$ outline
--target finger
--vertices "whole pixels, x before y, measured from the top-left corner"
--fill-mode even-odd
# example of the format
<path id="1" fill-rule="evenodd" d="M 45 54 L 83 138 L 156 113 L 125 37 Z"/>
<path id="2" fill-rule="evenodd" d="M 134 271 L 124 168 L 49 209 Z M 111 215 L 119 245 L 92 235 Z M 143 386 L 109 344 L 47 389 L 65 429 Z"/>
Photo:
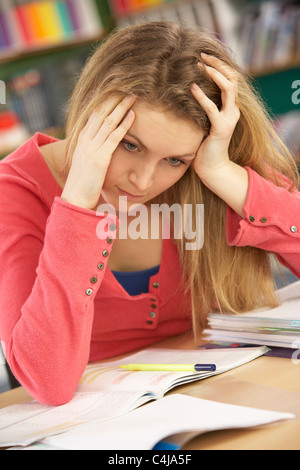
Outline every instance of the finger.
<path id="1" fill-rule="evenodd" d="M 112 155 L 119 145 L 131 127 L 135 119 L 135 114 L 131 109 L 125 117 L 114 131 L 109 134 L 105 142 L 101 146 L 101 155 L 105 156 L 110 159 Z"/>
<path id="2" fill-rule="evenodd" d="M 89 140 L 93 139 L 99 130 L 103 123 L 105 119 L 116 107 L 120 102 L 120 98 L 116 97 L 112 97 L 106 101 L 91 114 L 83 130 L 83 132 L 87 139 Z"/>
<path id="3" fill-rule="evenodd" d="M 203 53 L 201 53 L 201 56 L 204 62 L 218 70 L 225 75 L 227 79 L 228 79 L 234 83 L 238 83 L 239 74 L 236 70 L 226 64 L 225 62 L 218 58 L 214 56 Z"/>
<path id="4" fill-rule="evenodd" d="M 95 137 L 95 140 L 98 145 L 105 142 L 108 137 L 120 124 L 135 102 L 137 97 L 131 96 L 127 96 L 114 108 L 112 112 L 105 117 L 102 124 L 97 133 Z"/>
<path id="5" fill-rule="evenodd" d="M 205 65 L 199 64 L 200 67 L 205 69 L 208 74 L 220 89 L 222 94 L 222 102 L 224 110 L 231 106 L 235 106 L 236 101 L 237 89 L 235 84 L 228 79 L 220 72 L 216 69 L 212 67 Z"/>
<path id="6" fill-rule="evenodd" d="M 198 102 L 201 107 L 203 108 L 207 115 L 211 123 L 212 124 L 216 122 L 220 117 L 220 113 L 218 108 L 216 104 L 211 100 L 207 97 L 207 96 L 195 82 L 191 86 L 191 90 L 193 95 Z"/>
<path id="7" fill-rule="evenodd" d="M 103 125 L 107 128 L 112 127 L 115 122 L 114 119 L 121 115 L 116 125 L 118 125 L 120 121 L 125 115 L 134 103 L 136 98 L 132 96 L 127 96 L 122 100 L 118 97 L 115 96 L 105 101 L 98 109 L 97 109 L 92 113 L 90 117 L 84 130 L 85 134 L 88 139 L 93 139 L 97 136 Z"/>

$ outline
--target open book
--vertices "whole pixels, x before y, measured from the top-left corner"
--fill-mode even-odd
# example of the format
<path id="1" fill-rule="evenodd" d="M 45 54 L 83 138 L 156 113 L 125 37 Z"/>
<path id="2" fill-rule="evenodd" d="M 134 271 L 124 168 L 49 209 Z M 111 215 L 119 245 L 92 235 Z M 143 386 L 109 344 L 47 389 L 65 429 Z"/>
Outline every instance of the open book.
<path id="1" fill-rule="evenodd" d="M 5 447 L 16 445 L 28 445 L 48 436 L 58 434 L 80 425 L 86 425 L 94 421 L 106 421 L 124 414 L 150 401 L 163 397 L 166 392 L 182 384 L 202 379 L 225 372 L 251 361 L 264 354 L 268 349 L 264 347 L 253 348 L 210 350 L 203 351 L 193 350 L 147 349 L 120 360 L 99 364 L 88 364 L 74 397 L 69 404 L 57 407 L 46 406 L 35 401 L 29 403 L 10 406 L 0 410 L 0 446 Z M 193 364 L 200 363 L 216 364 L 216 372 L 167 372 L 151 371 L 134 372 L 120 369 L 120 365 L 131 363 L 163 363 Z"/>
<path id="2" fill-rule="evenodd" d="M 294 418 L 294 414 L 271 411 L 220 403 L 179 394 L 174 394 L 153 402 L 126 414 L 104 422 L 94 421 L 84 426 L 80 426 L 61 434 L 44 439 L 36 448 L 40 450 L 42 445 L 48 450 L 54 449 L 65 450 L 137 450 L 168 449 L 177 450 L 181 448 L 189 441 L 198 435 L 206 432 L 226 429 L 252 427 L 271 423 L 283 420 Z"/>

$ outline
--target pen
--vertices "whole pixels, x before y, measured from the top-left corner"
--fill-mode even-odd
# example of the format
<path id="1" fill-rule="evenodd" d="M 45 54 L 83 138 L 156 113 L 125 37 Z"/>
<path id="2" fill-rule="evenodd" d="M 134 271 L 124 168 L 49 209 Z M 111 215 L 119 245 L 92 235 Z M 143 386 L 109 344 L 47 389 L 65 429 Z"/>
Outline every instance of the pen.
<path id="1" fill-rule="evenodd" d="M 207 372 L 212 372 L 216 371 L 216 364 L 128 364 L 126 365 L 121 365 L 120 368 L 133 371 L 176 371 Z"/>

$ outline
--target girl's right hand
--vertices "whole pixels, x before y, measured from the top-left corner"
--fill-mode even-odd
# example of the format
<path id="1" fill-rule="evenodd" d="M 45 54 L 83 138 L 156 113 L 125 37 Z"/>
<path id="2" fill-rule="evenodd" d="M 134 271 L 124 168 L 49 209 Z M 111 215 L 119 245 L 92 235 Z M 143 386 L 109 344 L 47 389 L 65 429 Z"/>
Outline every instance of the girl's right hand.
<path id="1" fill-rule="evenodd" d="M 135 114 L 131 109 L 137 98 L 133 96 L 127 96 L 121 102 L 115 97 L 108 100 L 96 111 L 91 115 L 86 125 L 80 133 L 77 145 L 73 154 L 71 167 L 62 194 L 62 199 L 74 205 L 88 209 L 95 209 L 99 201 L 100 195 L 107 171 L 111 161 L 112 155 L 134 122 Z"/>

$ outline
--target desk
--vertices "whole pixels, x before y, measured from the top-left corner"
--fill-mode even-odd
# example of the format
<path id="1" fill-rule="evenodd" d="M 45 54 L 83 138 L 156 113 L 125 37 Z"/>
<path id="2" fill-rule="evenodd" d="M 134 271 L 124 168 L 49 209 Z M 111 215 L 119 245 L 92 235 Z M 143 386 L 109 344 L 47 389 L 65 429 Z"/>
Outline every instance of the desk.
<path id="1" fill-rule="evenodd" d="M 236 430 L 227 430 L 207 433 L 192 440 L 183 448 L 187 450 L 300 450 L 300 365 L 294 365 L 290 359 L 266 357 L 260 357 L 254 361 L 226 373 L 200 381 L 178 387 L 169 393 L 181 393 L 196 397 L 228 403 L 285 412 L 293 412 L 297 419 L 254 429 Z M 32 397 L 21 387 L 0 395 L 0 408 L 13 404 L 29 401 Z M 170 339 L 162 343 L 156 344 L 155 347 L 160 347 L 184 349 L 194 349 L 194 343 L 190 334 Z"/>

